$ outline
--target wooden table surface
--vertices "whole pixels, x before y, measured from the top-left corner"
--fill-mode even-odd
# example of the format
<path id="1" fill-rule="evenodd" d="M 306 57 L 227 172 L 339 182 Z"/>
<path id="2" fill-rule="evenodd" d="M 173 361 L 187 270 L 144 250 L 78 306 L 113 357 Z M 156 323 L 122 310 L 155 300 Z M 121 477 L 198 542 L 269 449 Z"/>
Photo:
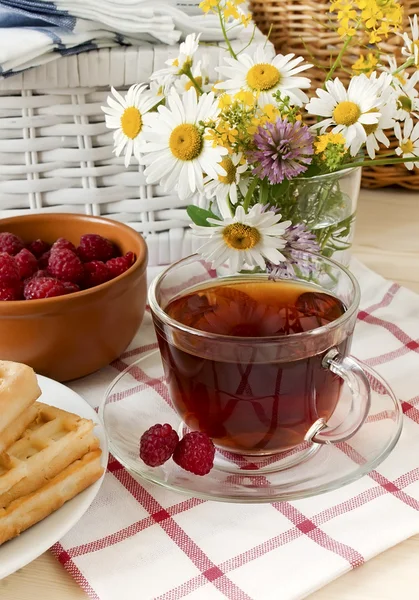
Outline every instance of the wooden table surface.
<path id="1" fill-rule="evenodd" d="M 373 270 L 419 293 L 419 193 L 391 189 L 374 191 L 362 190 L 359 207 L 354 254 Z M 419 597 L 419 536 L 415 536 L 370 561 L 361 567 L 343 576 L 310 596 L 310 600 L 413 600 Z M 72 579 L 48 552 L 16 573 L 0 581 L 0 600 L 32 600 L 37 597 L 46 600 L 86 600 L 86 596 Z"/>

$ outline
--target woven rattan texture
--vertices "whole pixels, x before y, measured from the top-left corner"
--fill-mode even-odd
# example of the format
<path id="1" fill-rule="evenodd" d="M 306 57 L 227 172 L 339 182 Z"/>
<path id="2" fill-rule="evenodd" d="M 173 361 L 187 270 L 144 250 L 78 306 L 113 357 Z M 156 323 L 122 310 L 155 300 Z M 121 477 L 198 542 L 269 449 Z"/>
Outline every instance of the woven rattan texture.
<path id="1" fill-rule="evenodd" d="M 120 90 L 134 83 L 146 81 L 154 70 L 162 67 L 168 58 L 177 54 L 179 48 L 164 46 L 145 46 L 141 48 L 128 48 L 94 51 L 76 56 L 66 57 L 16 76 L 0 81 L 0 218 L 30 211 L 43 212 L 84 212 L 88 214 L 107 216 L 127 223 L 145 236 L 149 247 L 150 265 L 166 264 L 191 253 L 196 246 L 195 238 L 191 237 L 185 202 L 181 202 L 175 193 L 166 194 L 157 186 L 146 185 L 143 168 L 133 164 L 128 170 L 123 165 L 123 157 L 117 158 L 112 154 L 112 132 L 106 129 L 102 107 L 112 85 Z M 216 79 L 215 66 L 220 65 L 224 52 L 218 46 L 208 46 L 203 49 L 209 60 L 211 78 Z"/>
<path id="2" fill-rule="evenodd" d="M 341 47 L 339 36 L 333 31 L 337 29 L 334 15 L 329 12 L 330 3 L 316 0 L 251 0 L 250 5 L 255 22 L 263 33 L 267 34 L 272 27 L 270 38 L 279 53 L 293 52 L 304 57 L 315 65 L 310 72 L 314 89 L 323 85 L 325 73 L 334 57 L 336 57 Z M 419 169 L 408 171 L 402 164 L 393 166 L 381 166 L 364 169 L 362 183 L 364 187 L 383 187 L 397 184 L 410 189 L 419 189 Z M 404 30 L 409 30 L 408 17 L 419 12 L 419 0 L 400 0 L 404 8 Z M 382 46 L 384 52 L 399 55 L 402 42 L 400 36 L 392 36 Z M 365 48 L 355 46 L 354 51 L 344 57 L 344 66 L 350 68 L 360 54 L 368 52 Z M 336 72 L 342 80 L 348 81 L 349 76 L 346 71 Z M 396 144 L 396 138 L 392 138 L 392 145 Z"/>

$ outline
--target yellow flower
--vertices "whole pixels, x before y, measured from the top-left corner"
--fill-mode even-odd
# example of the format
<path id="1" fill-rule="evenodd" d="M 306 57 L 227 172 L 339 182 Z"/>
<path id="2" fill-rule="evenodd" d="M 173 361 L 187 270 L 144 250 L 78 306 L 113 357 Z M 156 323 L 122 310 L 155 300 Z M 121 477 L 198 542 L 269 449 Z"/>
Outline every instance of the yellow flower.
<path id="1" fill-rule="evenodd" d="M 236 6 L 230 1 L 226 1 L 226 6 L 223 11 L 224 17 L 227 21 L 231 16 L 234 19 L 238 19 L 239 15 L 239 12 Z"/>
<path id="2" fill-rule="evenodd" d="M 243 90 L 235 94 L 234 98 L 236 101 L 241 103 L 245 105 L 246 106 L 251 107 L 255 106 L 256 98 L 252 92 Z"/>
<path id="3" fill-rule="evenodd" d="M 220 96 L 218 101 L 219 107 L 222 110 L 228 107 L 232 104 L 232 99 L 230 95 L 225 93 Z"/>
<path id="4" fill-rule="evenodd" d="M 346 141 L 344 136 L 340 133 L 335 134 L 333 133 L 325 133 L 327 134 L 320 135 L 314 143 L 315 149 L 315 154 L 320 154 L 324 152 L 329 145 L 333 145 L 337 146 L 340 145 L 345 146 Z"/>
<path id="5" fill-rule="evenodd" d="M 229 124 L 225 122 L 221 121 L 218 126 L 218 132 L 220 133 L 222 141 L 230 142 L 230 143 L 234 142 L 236 137 L 237 137 L 238 133 L 237 129 L 231 128 Z"/>
<path id="6" fill-rule="evenodd" d="M 248 15 L 240 15 L 241 22 L 242 24 L 245 28 L 250 24 L 252 20 L 252 16 L 251 13 L 246 14 Z"/>
<path id="7" fill-rule="evenodd" d="M 375 44 L 388 37 L 389 33 L 398 31 L 402 23 L 403 9 L 398 0 L 332 0 L 329 11 L 337 13 L 338 27 L 338 33 L 341 37 L 354 36 L 357 30 L 362 28 L 368 35 L 368 43 Z"/>
<path id="8" fill-rule="evenodd" d="M 372 53 L 368 53 L 367 57 L 361 55 L 359 59 L 353 64 L 352 69 L 356 75 L 363 73 L 369 76 L 374 70 L 378 64 L 378 60 L 377 56 Z"/>
<path id="9" fill-rule="evenodd" d="M 271 104 L 268 104 L 263 107 L 263 111 L 264 115 L 265 116 L 267 121 L 274 122 L 277 120 L 280 115 L 278 109 L 275 105 Z"/>
<path id="10" fill-rule="evenodd" d="M 231 152 L 232 150 L 232 144 L 236 142 L 239 134 L 238 130 L 230 126 L 228 122 L 220 120 L 214 128 L 208 129 L 204 137 L 204 139 L 212 141 L 213 147 L 222 146 Z"/>
<path id="11" fill-rule="evenodd" d="M 209 11 L 215 12 L 219 2 L 219 0 L 204 0 L 199 4 L 199 8 L 205 13 L 211 12 Z"/>

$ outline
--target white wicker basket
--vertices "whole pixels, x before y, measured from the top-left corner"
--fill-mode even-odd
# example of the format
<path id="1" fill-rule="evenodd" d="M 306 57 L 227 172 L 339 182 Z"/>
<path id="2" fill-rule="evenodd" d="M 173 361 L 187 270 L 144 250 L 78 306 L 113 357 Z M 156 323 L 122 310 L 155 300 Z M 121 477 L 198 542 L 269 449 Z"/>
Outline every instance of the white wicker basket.
<path id="1" fill-rule="evenodd" d="M 146 81 L 154 70 L 162 67 L 167 59 L 177 53 L 177 47 L 145 45 L 139 48 L 122 48 L 94 51 L 64 58 L 0 81 L 0 217 L 12 216 L 30 211 L 39 212 L 85 212 L 89 214 L 107 216 L 127 223 L 145 236 L 149 247 L 150 265 L 166 264 L 193 252 L 195 240 L 190 232 L 184 203 L 174 194 L 166 195 L 159 187 L 146 184 L 142 167 L 132 166 L 126 171 L 122 158 L 116 158 L 112 153 L 112 133 L 106 128 L 101 108 L 112 84 L 116 89 L 124 89 L 134 83 Z M 215 66 L 220 64 L 225 51 L 216 46 L 207 46 L 203 49 L 209 60 L 211 77 L 216 78 Z"/>

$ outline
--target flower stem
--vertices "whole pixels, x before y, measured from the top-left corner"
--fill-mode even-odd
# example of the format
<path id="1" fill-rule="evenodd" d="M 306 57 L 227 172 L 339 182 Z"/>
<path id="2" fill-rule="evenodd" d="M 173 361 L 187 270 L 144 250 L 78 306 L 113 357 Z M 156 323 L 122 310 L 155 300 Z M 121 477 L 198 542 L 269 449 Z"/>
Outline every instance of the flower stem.
<path id="1" fill-rule="evenodd" d="M 399 73 L 405 69 L 413 65 L 414 63 L 414 57 L 413 59 L 412 57 L 407 60 L 399 67 L 394 71 L 392 73 L 393 76 L 397 75 Z"/>
<path id="2" fill-rule="evenodd" d="M 199 95 L 203 94 L 203 90 L 202 89 L 194 77 L 190 68 L 189 68 L 185 70 L 184 73 L 188 77 L 198 93 Z"/>
<path id="3" fill-rule="evenodd" d="M 232 47 L 229 39 L 227 33 L 220 6 L 218 2 L 217 8 L 219 16 L 220 26 L 226 43 L 229 51 L 232 57 L 237 60 L 237 56 Z"/>
<path id="4" fill-rule="evenodd" d="M 341 64 L 341 60 L 349 45 L 352 39 L 352 37 L 348 37 L 344 43 L 339 53 L 331 67 L 327 76 L 325 80 L 325 83 L 330 80 L 336 70 L 340 65 Z"/>

